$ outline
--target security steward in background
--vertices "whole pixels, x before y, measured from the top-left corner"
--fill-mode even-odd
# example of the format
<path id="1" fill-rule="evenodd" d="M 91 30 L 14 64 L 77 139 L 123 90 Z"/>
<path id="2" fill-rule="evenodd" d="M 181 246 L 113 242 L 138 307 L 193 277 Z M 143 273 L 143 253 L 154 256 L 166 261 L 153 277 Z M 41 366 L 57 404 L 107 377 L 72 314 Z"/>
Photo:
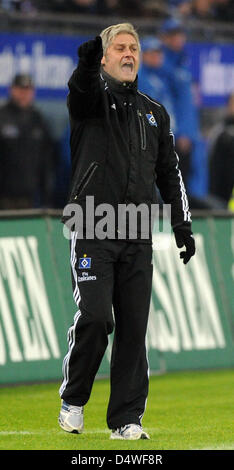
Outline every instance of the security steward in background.
<path id="1" fill-rule="evenodd" d="M 17 74 L 14 78 L 11 86 L 9 100 L 0 109 L 0 209 L 29 209 L 37 207 L 46 207 L 51 206 L 52 201 L 53 183 L 54 145 L 46 124 L 41 114 L 33 104 L 35 93 L 35 89 L 31 76 L 27 74 Z"/>

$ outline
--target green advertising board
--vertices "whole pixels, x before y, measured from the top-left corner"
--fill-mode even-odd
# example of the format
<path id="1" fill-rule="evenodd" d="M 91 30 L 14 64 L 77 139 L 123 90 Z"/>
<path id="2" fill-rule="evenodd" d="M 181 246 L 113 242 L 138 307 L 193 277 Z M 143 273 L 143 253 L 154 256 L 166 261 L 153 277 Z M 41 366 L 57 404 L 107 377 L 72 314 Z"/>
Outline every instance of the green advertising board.
<path id="1" fill-rule="evenodd" d="M 233 341 L 234 325 L 233 285 L 234 281 L 233 265 L 232 229 L 233 219 L 225 219 L 204 218 L 194 220 L 193 226 L 196 243 L 196 254 L 185 267 L 178 256 L 178 251 L 172 242 L 167 250 L 154 252 L 154 271 L 152 297 L 148 335 L 148 344 L 152 365 L 156 360 L 157 355 L 161 370 L 173 370 L 220 367 L 232 367 L 234 363 L 234 345 Z"/>
<path id="2" fill-rule="evenodd" d="M 194 218 L 193 226 L 197 248 L 196 255 L 185 267 L 181 261 L 173 236 L 169 234 L 155 233 L 153 259 L 154 266 L 153 285 L 148 328 L 146 342 L 151 373 L 176 370 L 227 367 L 234 367 L 234 297 L 233 293 L 234 275 L 234 217 L 203 217 Z M 32 216 L 22 216 L 2 217 L 0 221 L 0 384 L 62 379 L 62 360 L 67 351 L 67 331 L 77 310 L 72 295 L 69 252 L 69 241 L 63 237 L 63 228 L 59 217 L 49 212 Z M 113 335 L 111 335 L 106 353 L 99 370 L 98 376 L 108 375 Z"/>
<path id="3" fill-rule="evenodd" d="M 58 280 L 52 252 L 50 245 L 46 219 L 42 218 L 24 219 L 1 220 L 0 255 L 0 371 L 1 383 L 8 382 L 17 382 L 31 380 L 47 380 L 58 376 L 58 372 L 61 367 L 61 356 L 64 350 L 64 344 L 65 314 L 66 310 Z"/>

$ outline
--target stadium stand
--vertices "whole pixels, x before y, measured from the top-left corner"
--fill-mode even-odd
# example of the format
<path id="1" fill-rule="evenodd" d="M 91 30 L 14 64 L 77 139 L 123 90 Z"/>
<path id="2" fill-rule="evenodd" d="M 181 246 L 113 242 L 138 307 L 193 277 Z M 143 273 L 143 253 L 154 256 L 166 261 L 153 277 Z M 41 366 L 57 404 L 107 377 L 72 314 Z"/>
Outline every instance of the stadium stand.
<path id="1" fill-rule="evenodd" d="M 232 76 L 233 60 L 230 53 L 233 43 L 233 2 L 226 0 L 212 0 L 201 2 L 194 0 L 147 1 L 143 2 L 131 0 L 123 2 L 119 0 L 84 0 L 74 1 L 53 0 L 49 2 L 42 0 L 0 0 L 0 26 L 4 39 L 0 57 L 3 65 L 5 60 L 16 61 L 16 55 L 21 53 L 20 66 L 27 68 L 27 62 L 32 57 L 40 63 L 40 77 L 35 79 L 37 88 L 36 103 L 47 120 L 57 146 L 57 151 L 63 163 L 64 159 L 63 147 L 61 143 L 66 135 L 67 121 L 66 98 L 66 77 L 62 75 L 69 61 L 74 65 L 76 60 L 76 39 L 94 36 L 110 23 L 128 20 L 132 21 L 137 28 L 141 38 L 151 35 L 158 37 L 160 34 L 162 22 L 171 17 L 186 21 L 187 43 L 186 52 L 192 72 L 192 90 L 199 116 L 201 139 L 197 149 L 197 156 L 194 160 L 190 184 L 192 193 L 200 198 L 208 195 L 208 152 L 210 129 L 222 120 L 227 98 L 234 87 Z M 46 92 L 42 83 L 48 73 L 50 54 L 49 49 L 48 34 L 58 36 L 68 44 L 68 38 L 73 39 L 72 50 L 65 50 L 62 60 L 57 49 L 53 55 L 54 67 L 59 67 L 59 60 L 65 61 L 60 67 L 60 75 L 57 79 L 58 84 L 48 86 Z M 15 41 L 17 33 L 21 38 L 30 37 L 37 46 L 28 54 L 22 51 L 22 47 L 31 48 L 31 44 L 18 45 L 17 53 L 9 42 L 14 35 Z M 11 77 L 11 69 L 8 65 L 8 84 L 2 75 L 0 86 L 0 101 L 4 102 Z M 58 207 L 62 202 L 61 195 L 55 194 L 53 206 Z M 221 79 L 215 83 L 210 81 L 219 72 Z M 208 95 L 207 91 L 210 86 L 213 94 Z M 64 89 L 60 94 L 55 90 Z M 59 167 L 58 176 L 63 170 Z"/>

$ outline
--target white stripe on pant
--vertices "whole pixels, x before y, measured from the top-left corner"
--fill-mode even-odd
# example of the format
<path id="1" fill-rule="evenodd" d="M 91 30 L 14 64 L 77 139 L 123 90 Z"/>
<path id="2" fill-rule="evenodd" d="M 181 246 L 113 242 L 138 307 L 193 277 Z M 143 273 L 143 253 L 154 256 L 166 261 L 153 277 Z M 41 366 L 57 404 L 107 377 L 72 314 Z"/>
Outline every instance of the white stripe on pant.
<path id="1" fill-rule="evenodd" d="M 65 389 L 69 379 L 69 363 L 72 350 L 75 344 L 75 332 L 77 323 L 81 315 L 80 309 L 74 315 L 73 325 L 69 328 L 67 336 L 68 346 L 68 352 L 64 358 L 62 370 L 64 379 L 59 390 L 60 397 L 62 395 Z M 78 286 L 77 273 L 75 267 L 77 259 L 76 254 L 75 247 L 76 249 L 77 232 L 73 232 L 71 242 L 71 254 L 70 259 L 73 277 L 75 285 L 73 296 L 76 304 L 79 308 L 80 298 L 80 292 Z"/>

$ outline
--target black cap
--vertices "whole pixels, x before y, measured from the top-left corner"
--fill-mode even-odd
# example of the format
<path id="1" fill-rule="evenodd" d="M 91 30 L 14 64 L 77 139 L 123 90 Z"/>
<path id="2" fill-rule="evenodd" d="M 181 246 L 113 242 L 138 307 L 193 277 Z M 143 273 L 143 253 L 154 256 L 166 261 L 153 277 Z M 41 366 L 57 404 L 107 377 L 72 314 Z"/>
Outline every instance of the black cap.
<path id="1" fill-rule="evenodd" d="M 33 88 L 34 86 L 33 80 L 31 76 L 32 75 L 26 74 L 18 74 L 13 78 L 12 85 L 12 86 L 16 86 L 24 88 Z"/>

